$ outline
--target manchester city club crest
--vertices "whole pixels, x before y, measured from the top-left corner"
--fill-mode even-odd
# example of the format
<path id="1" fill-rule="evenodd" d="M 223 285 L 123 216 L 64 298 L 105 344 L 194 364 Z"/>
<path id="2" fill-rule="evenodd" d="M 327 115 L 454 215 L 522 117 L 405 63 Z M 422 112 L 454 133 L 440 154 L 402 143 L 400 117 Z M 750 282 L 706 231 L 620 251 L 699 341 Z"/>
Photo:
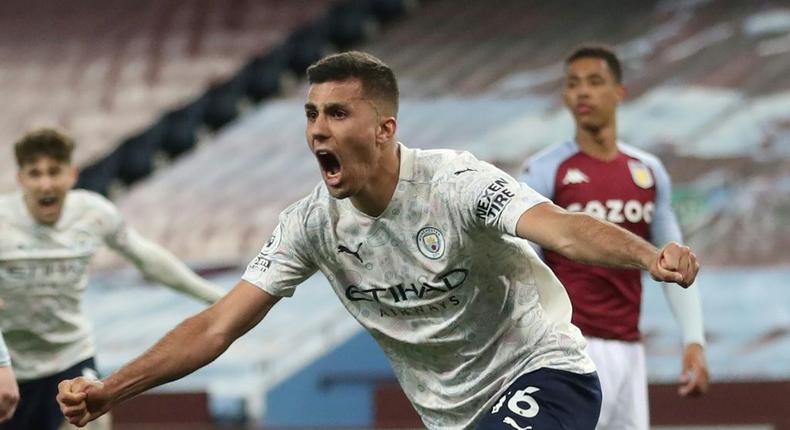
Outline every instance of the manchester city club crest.
<path id="1" fill-rule="evenodd" d="M 638 161 L 633 160 L 629 160 L 628 164 L 634 183 L 641 188 L 648 189 L 654 186 L 654 179 L 652 174 L 648 167 L 644 164 Z"/>
<path id="2" fill-rule="evenodd" d="M 441 231 L 433 227 L 424 227 L 417 233 L 417 243 L 419 251 L 428 258 L 433 259 L 439 259 L 445 253 L 445 240 Z"/>

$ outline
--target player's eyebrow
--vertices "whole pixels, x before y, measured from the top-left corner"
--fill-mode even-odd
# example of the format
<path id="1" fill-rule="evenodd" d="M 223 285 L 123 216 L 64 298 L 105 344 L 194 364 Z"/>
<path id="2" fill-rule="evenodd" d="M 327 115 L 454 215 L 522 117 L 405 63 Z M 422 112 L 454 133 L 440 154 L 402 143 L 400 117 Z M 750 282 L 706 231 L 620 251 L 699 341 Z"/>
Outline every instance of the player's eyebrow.
<path id="1" fill-rule="evenodd" d="M 375 111 L 377 119 L 382 116 L 379 108 L 375 102 L 367 97 L 363 97 L 356 96 L 341 102 L 329 102 L 322 105 L 321 109 L 313 102 L 306 102 L 304 106 L 306 112 L 323 110 L 325 112 L 331 112 L 341 110 L 348 112 L 352 112 L 353 110 L 351 103 L 356 101 L 360 101 L 369 105 Z"/>
<path id="2" fill-rule="evenodd" d="M 341 108 L 346 109 L 350 108 L 350 103 L 346 102 L 329 102 L 322 105 L 322 109 L 325 110 Z M 304 106 L 306 110 L 310 109 L 311 110 L 317 110 L 319 109 L 317 105 L 311 102 L 307 102 Z M 355 98 L 348 101 L 360 100 L 364 101 L 367 99 L 359 98 Z"/>
<path id="3" fill-rule="evenodd" d="M 585 74 L 573 73 L 569 73 L 566 77 L 566 81 L 577 80 L 586 80 L 594 78 L 599 78 L 603 79 L 603 75 L 599 72 L 595 71 L 597 72 L 592 72 Z"/>
<path id="4" fill-rule="evenodd" d="M 351 107 L 348 103 L 336 102 L 332 102 L 324 105 L 324 110 L 327 111 L 333 111 L 339 109 L 343 109 L 347 110 Z"/>

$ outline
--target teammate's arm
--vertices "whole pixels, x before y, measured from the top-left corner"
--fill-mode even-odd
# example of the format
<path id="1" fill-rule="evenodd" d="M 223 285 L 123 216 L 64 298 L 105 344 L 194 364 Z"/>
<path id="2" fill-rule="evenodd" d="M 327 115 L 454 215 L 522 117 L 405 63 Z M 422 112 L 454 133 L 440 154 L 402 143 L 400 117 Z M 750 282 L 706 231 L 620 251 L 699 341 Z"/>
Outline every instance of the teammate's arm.
<path id="1" fill-rule="evenodd" d="M 215 303 L 225 294 L 222 289 L 197 275 L 175 256 L 164 248 L 144 238 L 132 228 L 125 227 L 121 237 L 107 241 L 108 245 L 129 260 L 143 273 L 148 277 L 169 287 L 208 303 Z"/>
<path id="2" fill-rule="evenodd" d="M 670 285 L 664 284 L 663 288 L 666 299 L 675 318 L 681 329 L 684 346 L 680 384 L 678 392 L 681 396 L 697 396 L 707 392 L 709 375 L 704 352 L 705 340 L 700 295 L 696 284 L 684 290 L 677 289 Z M 660 162 L 653 166 L 656 183 L 656 208 L 651 227 L 651 238 L 653 243 L 658 245 L 672 241 L 682 242 L 682 234 L 676 218 L 671 206 L 671 182 L 668 174 Z"/>
<path id="3" fill-rule="evenodd" d="M 10 358 L 1 332 L 0 335 L 0 423 L 8 421 L 13 415 L 20 397 L 18 387 L 15 379 L 15 375 L 11 366 Z"/>
<path id="4" fill-rule="evenodd" d="M 568 212 L 550 202 L 535 205 L 521 214 L 516 225 L 516 233 L 519 237 L 535 242 L 544 248 L 552 250 L 574 260 L 590 264 L 625 268 L 630 267 L 649 271 L 652 277 L 659 281 L 673 282 L 685 287 L 693 283 L 699 268 L 696 257 L 687 247 L 671 242 L 658 249 L 643 239 L 611 223 L 599 220 L 586 214 Z"/>
<path id="5" fill-rule="evenodd" d="M 14 373 L 12 367 L 9 365 L 4 366 L 0 365 L 0 423 L 10 420 L 14 413 L 20 396 Z"/>
<path id="6" fill-rule="evenodd" d="M 161 339 L 150 349 L 99 383 L 82 377 L 60 382 L 57 399 L 62 411 L 69 422 L 80 427 L 100 416 L 119 403 L 153 387 L 178 379 L 210 363 L 228 348 L 232 342 L 259 323 L 280 299 L 243 280 L 216 304 L 185 320 Z"/>

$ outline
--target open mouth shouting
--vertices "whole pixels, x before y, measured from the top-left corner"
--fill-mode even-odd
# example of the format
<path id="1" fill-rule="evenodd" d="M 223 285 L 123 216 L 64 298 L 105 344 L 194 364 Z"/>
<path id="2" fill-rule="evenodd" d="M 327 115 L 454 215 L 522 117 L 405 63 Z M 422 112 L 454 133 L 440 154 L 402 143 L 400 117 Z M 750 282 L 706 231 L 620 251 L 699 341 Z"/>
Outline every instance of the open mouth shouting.
<path id="1" fill-rule="evenodd" d="M 47 195 L 43 196 L 33 197 L 28 199 L 29 204 L 29 208 L 32 214 L 37 221 L 42 223 L 49 224 L 56 222 L 59 217 L 61 211 L 63 199 L 56 195 Z"/>
<path id="2" fill-rule="evenodd" d="M 326 184 L 331 187 L 337 187 L 340 185 L 342 177 L 341 175 L 342 171 L 342 166 L 340 161 L 336 154 L 329 150 L 323 149 L 316 151 L 315 154 L 318 160 Z"/>
<path id="3" fill-rule="evenodd" d="M 37 204 L 38 210 L 42 217 L 48 219 L 58 216 L 60 211 L 60 204 L 61 200 L 56 196 L 42 196 L 44 197 L 39 197 L 35 200 Z"/>

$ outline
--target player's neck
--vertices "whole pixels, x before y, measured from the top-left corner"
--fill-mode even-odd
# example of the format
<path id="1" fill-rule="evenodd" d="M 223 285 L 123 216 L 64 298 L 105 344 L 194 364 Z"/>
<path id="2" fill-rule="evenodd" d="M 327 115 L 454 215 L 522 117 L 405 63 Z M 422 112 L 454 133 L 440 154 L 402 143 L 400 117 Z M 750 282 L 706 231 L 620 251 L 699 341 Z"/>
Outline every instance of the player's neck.
<path id="1" fill-rule="evenodd" d="M 391 201 L 398 183 L 400 172 L 400 150 L 399 146 L 396 142 L 392 150 L 385 152 L 381 159 L 379 164 L 375 170 L 377 172 L 360 192 L 350 198 L 352 203 L 356 209 L 372 217 L 378 217 L 385 211 Z"/>
<path id="2" fill-rule="evenodd" d="M 614 124 L 595 130 L 588 130 L 577 126 L 575 140 L 581 151 L 591 157 L 604 161 L 609 161 L 613 159 L 617 156 L 618 152 L 616 132 L 616 128 Z"/>

